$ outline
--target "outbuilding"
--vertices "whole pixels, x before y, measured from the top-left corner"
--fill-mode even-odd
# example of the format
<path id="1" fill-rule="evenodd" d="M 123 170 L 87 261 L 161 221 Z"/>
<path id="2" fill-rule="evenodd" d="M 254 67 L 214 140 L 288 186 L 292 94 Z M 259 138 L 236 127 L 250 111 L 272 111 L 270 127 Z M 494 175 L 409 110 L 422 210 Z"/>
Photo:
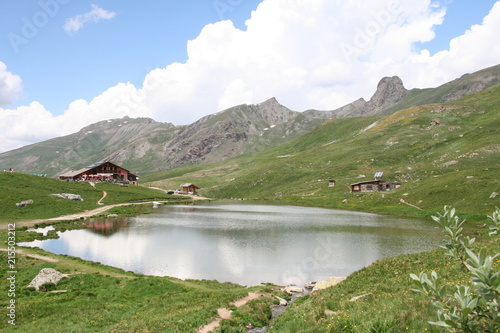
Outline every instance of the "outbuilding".
<path id="1" fill-rule="evenodd" d="M 200 188 L 195 185 L 191 183 L 186 183 L 188 184 L 181 185 L 182 191 L 185 194 L 197 194 L 197 190 L 200 189 Z"/>
<path id="2" fill-rule="evenodd" d="M 390 191 L 401 187 L 401 183 L 390 182 L 386 181 L 378 180 L 374 180 L 370 181 L 366 181 L 357 183 L 351 185 L 351 191 L 354 192 L 369 192 Z"/>

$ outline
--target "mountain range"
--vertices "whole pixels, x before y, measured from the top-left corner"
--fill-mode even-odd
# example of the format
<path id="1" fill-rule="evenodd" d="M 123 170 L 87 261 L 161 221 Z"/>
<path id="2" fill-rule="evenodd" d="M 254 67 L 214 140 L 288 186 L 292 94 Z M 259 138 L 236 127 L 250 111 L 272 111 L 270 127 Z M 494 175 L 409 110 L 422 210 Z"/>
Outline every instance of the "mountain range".
<path id="1" fill-rule="evenodd" d="M 383 78 L 379 83 L 375 92 L 369 101 L 359 99 L 338 109 L 329 111 L 309 110 L 301 112 L 293 111 L 282 105 L 274 97 L 259 104 L 239 105 L 211 115 L 206 116 L 189 125 L 179 126 L 168 123 L 157 122 L 148 118 L 131 118 L 127 117 L 103 121 L 87 126 L 76 133 L 34 144 L 0 154 L 0 169 L 12 168 L 16 171 L 53 176 L 103 160 L 114 162 L 140 175 L 173 169 L 183 166 L 205 164 L 229 159 L 238 156 L 255 153 L 286 142 L 312 130 L 326 121 L 337 118 L 349 118 L 391 114 L 397 111 L 411 107 L 428 104 L 449 102 L 483 90 L 500 82 L 500 64 L 471 74 L 466 74 L 459 78 L 435 88 L 407 90 L 400 78 L 396 76 Z"/>

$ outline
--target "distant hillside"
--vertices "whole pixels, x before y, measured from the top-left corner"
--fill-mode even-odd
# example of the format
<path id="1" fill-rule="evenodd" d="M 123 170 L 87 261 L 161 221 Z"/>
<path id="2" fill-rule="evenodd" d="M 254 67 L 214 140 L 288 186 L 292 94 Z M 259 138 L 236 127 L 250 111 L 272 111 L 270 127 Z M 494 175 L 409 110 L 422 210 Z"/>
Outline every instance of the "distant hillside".
<path id="1" fill-rule="evenodd" d="M 332 118 L 368 116 L 382 114 L 390 114 L 396 111 L 411 107 L 416 106 L 434 103 L 444 103 L 456 100 L 462 97 L 479 92 L 487 88 L 500 83 L 500 64 L 471 74 L 465 74 L 461 77 L 435 88 L 406 90 L 400 78 L 396 76 L 390 78 L 388 77 L 381 80 L 373 97 L 368 101 L 361 99 L 347 105 L 331 112 L 333 114 Z"/>
<path id="2" fill-rule="evenodd" d="M 175 188 L 183 182 L 192 182 L 202 188 L 201 194 L 217 198 L 237 198 L 279 200 L 293 204 L 342 208 L 417 215 L 428 215 L 441 209 L 445 205 L 454 205 L 463 213 L 491 213 L 500 203 L 500 195 L 495 196 L 494 192 L 500 193 L 500 84 L 478 93 L 446 104 L 433 104 L 405 109 L 386 116 L 375 116 L 332 120 L 298 138 L 266 151 L 216 164 L 174 170 L 147 176 L 142 180 L 166 188 Z M 402 188 L 389 192 L 368 194 L 350 193 L 350 184 L 373 179 L 375 172 L 384 171 L 383 179 L 402 183 Z M 329 180 L 336 180 L 336 187 L 329 187 Z"/>
<path id="3" fill-rule="evenodd" d="M 163 135 L 176 132 L 172 124 L 159 123 L 147 118 L 140 118 L 134 119 L 126 118 L 103 121 L 87 126 L 78 132 L 70 135 L 53 139 L 23 147 L 15 150 L 0 154 L 0 169 L 7 169 L 12 168 L 18 172 L 45 174 L 52 176 L 73 169 L 79 169 L 110 156 L 113 152 L 120 150 L 123 146 L 153 133 L 162 133 Z"/>
<path id="4" fill-rule="evenodd" d="M 43 174 L 54 176 L 72 169 L 79 169 L 100 160 L 108 160 L 121 165 L 135 173 L 140 175 L 191 165 L 199 165 L 222 161 L 238 156 L 252 154 L 286 142 L 313 129 L 331 119 L 389 114 L 404 108 L 431 103 L 450 101 L 486 88 L 500 81 L 500 65 L 499 65 L 460 78 L 437 88 L 407 90 L 399 77 L 388 77 L 381 80 L 372 98 L 368 101 L 360 99 L 341 108 L 331 111 L 308 110 L 303 112 L 293 111 L 280 104 L 274 97 L 260 104 L 248 105 L 241 105 L 204 117 L 192 124 L 185 126 L 175 126 L 169 123 L 160 123 L 148 118 L 132 119 L 128 117 L 100 122 L 86 127 L 74 134 L 45 141 L 0 154 L 0 169 L 13 169 L 20 172 Z"/>

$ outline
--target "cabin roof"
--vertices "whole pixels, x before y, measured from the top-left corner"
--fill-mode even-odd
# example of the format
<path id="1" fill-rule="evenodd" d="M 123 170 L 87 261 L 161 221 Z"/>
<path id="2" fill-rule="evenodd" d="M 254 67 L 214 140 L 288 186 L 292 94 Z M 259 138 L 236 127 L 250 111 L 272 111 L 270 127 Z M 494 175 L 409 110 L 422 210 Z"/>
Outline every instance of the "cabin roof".
<path id="1" fill-rule="evenodd" d="M 191 183 L 187 183 L 187 184 L 180 185 L 180 187 L 189 187 L 193 186 L 197 188 L 200 188 L 195 185 Z"/>
<path id="2" fill-rule="evenodd" d="M 59 175 L 59 177 L 69 178 L 74 177 L 75 177 L 86 172 L 89 172 L 98 167 L 104 164 L 108 163 L 120 168 L 128 172 L 128 174 L 132 176 L 137 176 L 134 174 L 126 169 L 111 162 L 107 161 L 100 161 L 98 162 L 78 170 L 67 172 L 63 174 Z"/>
<path id="3" fill-rule="evenodd" d="M 401 183 L 387 181 L 381 180 L 372 180 L 368 181 L 365 181 L 352 184 L 351 185 L 351 186 L 356 185 L 360 185 L 374 183 L 388 183 L 395 184 L 399 184 Z"/>

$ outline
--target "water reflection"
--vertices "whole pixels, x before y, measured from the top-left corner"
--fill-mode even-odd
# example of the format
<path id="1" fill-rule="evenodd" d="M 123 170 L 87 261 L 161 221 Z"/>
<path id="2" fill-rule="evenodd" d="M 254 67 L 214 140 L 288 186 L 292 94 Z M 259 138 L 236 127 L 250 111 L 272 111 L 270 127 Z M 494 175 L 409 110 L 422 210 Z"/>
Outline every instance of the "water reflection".
<path id="1" fill-rule="evenodd" d="M 90 230 L 98 234 L 109 236 L 119 231 L 119 230 L 127 228 L 129 225 L 129 219 L 124 217 L 109 217 L 105 218 L 92 218 L 86 221 L 86 224 L 89 229 Z"/>
<path id="2" fill-rule="evenodd" d="M 249 285 L 264 282 L 272 282 L 278 284 L 301 284 L 311 280 L 321 280 L 333 276 L 345 276 L 383 257 L 422 251 L 437 247 L 441 241 L 433 226 L 425 222 L 363 213 L 339 211 L 316 208 L 243 204 L 204 204 L 197 206 L 171 206 L 159 208 L 152 214 L 119 221 L 92 222 L 95 231 L 79 230 L 62 233 L 59 240 L 36 241 L 30 244 L 58 254 L 67 254 L 149 275 L 172 276 L 180 278 L 213 279 Z"/>

